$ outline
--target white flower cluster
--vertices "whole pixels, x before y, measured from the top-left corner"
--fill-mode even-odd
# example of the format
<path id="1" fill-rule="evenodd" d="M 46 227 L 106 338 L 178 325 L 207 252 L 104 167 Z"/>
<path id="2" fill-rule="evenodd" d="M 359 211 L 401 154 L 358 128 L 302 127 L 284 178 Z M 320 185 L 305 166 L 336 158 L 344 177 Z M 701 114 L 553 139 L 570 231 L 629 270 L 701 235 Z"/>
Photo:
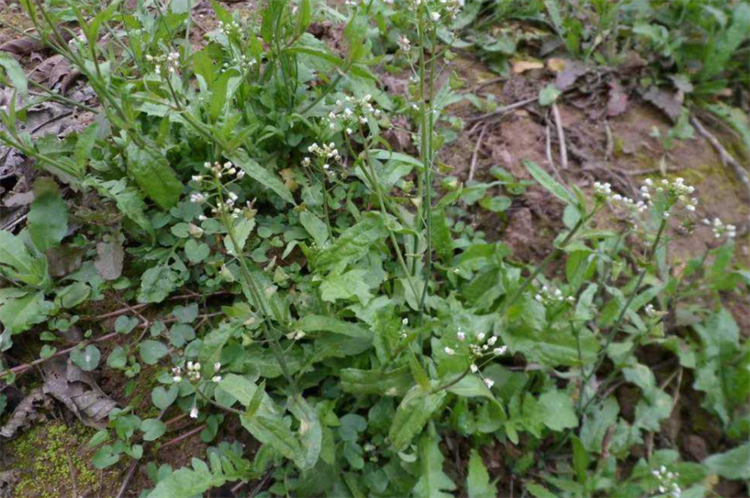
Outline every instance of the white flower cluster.
<path id="1" fill-rule="evenodd" d="M 257 63 L 256 58 L 249 58 L 243 54 L 238 58 L 237 65 L 241 71 L 245 72 L 253 68 Z M 225 73 L 231 67 L 230 63 L 226 62 L 222 66 L 221 73 Z"/>
<path id="2" fill-rule="evenodd" d="M 493 347 L 497 344 L 498 337 L 493 335 L 487 339 L 485 332 L 476 335 L 476 342 L 467 345 L 473 359 L 477 359 L 489 353 L 490 348 L 492 348 L 492 354 L 499 357 L 507 352 L 507 346 Z M 479 370 L 479 367 L 472 361 L 470 367 L 470 371 L 475 374 L 479 374 L 488 388 L 492 387 L 494 383 L 491 379 L 485 378 Z M 457 339 L 463 344 L 466 340 L 466 333 L 459 328 L 457 335 Z M 456 350 L 447 346 L 443 349 L 447 355 L 451 356 L 456 354 Z"/>
<path id="3" fill-rule="evenodd" d="M 400 50 L 404 52 L 409 52 L 411 49 L 411 44 L 410 40 L 407 36 L 403 35 L 398 38 L 397 42 Z"/>
<path id="4" fill-rule="evenodd" d="M 320 163 L 322 163 L 322 168 L 327 171 L 330 169 L 331 163 L 341 162 L 341 156 L 333 141 L 328 144 L 324 144 L 321 146 L 316 143 L 314 143 L 308 147 L 308 152 L 317 157 Z M 302 162 L 303 166 L 309 167 L 312 163 L 311 157 L 305 157 Z"/>
<path id="5" fill-rule="evenodd" d="M 208 170 L 216 179 L 220 179 L 225 176 L 234 177 L 239 180 L 245 176 L 245 170 L 236 167 L 230 162 L 221 163 L 217 161 L 213 163 L 208 162 L 204 163 L 204 168 Z M 232 218 L 237 218 L 242 213 L 242 209 L 235 206 L 239 195 L 227 190 L 227 198 L 223 201 L 217 202 L 216 206 L 212 208 L 211 212 L 215 214 L 225 212 L 230 213 Z M 206 194 L 202 192 L 195 192 L 190 195 L 190 201 L 199 204 L 205 202 L 207 198 Z M 193 175 L 191 181 L 201 184 L 204 180 L 204 175 Z M 207 218 L 202 214 L 198 219 L 202 221 Z M 252 210 L 252 205 L 248 200 L 247 207 Z"/>
<path id="6" fill-rule="evenodd" d="M 704 224 L 711 227 L 715 239 L 719 239 L 725 236 L 729 239 L 735 239 L 737 234 L 737 229 L 735 225 L 729 224 L 725 224 L 717 217 L 712 221 L 706 218 L 703 221 Z"/>
<path id="7" fill-rule="evenodd" d="M 682 205 L 688 212 L 694 212 L 699 199 L 692 197 L 688 197 L 696 191 L 694 187 L 684 183 L 684 179 L 680 177 L 671 182 L 667 179 L 663 179 L 657 183 L 650 179 L 645 180 L 644 184 L 640 190 L 641 197 L 650 207 L 652 204 L 652 199 L 654 195 L 661 194 L 666 197 L 667 205 L 664 214 L 664 218 L 669 218 L 671 208 L 676 205 Z"/>
<path id="8" fill-rule="evenodd" d="M 235 32 L 239 32 L 240 26 L 236 21 L 232 21 L 225 23 L 221 21 L 219 23 L 219 32 L 224 35 L 228 38 Z"/>
<path id="9" fill-rule="evenodd" d="M 632 214 L 644 212 L 648 207 L 648 204 L 642 200 L 636 202 L 632 199 L 626 196 L 613 192 L 610 183 L 594 182 L 594 188 L 595 196 L 600 199 L 607 201 L 613 208 L 620 209 Z"/>
<path id="10" fill-rule="evenodd" d="M 352 134 L 358 125 L 366 125 L 368 122 L 367 116 L 372 115 L 376 118 L 381 117 L 381 110 L 375 109 L 371 102 L 372 98 L 371 94 L 367 94 L 359 99 L 347 95 L 344 101 L 340 100 L 336 101 L 336 107 L 329 113 L 327 118 L 329 128 L 336 129 L 338 125 L 348 134 Z"/>
<path id="11" fill-rule="evenodd" d="M 200 362 L 196 362 L 188 361 L 186 365 L 186 374 L 189 381 L 194 382 L 201 380 L 201 374 L 200 372 L 201 366 Z M 173 382 L 178 383 L 183 380 L 182 373 L 183 372 L 181 367 L 178 366 L 171 369 L 173 376 L 172 378 Z M 221 363 L 217 362 L 213 366 L 214 373 L 218 374 L 221 368 Z M 221 381 L 221 375 L 216 375 L 212 377 L 212 381 L 216 383 Z"/>
<path id="12" fill-rule="evenodd" d="M 151 56 L 153 55 L 146 55 L 146 59 L 147 61 L 155 64 L 154 71 L 161 74 L 163 70 L 172 73 L 176 73 L 180 65 L 180 55 L 176 52 L 171 52 L 166 55 Z"/>
<path id="13" fill-rule="evenodd" d="M 464 6 L 466 0 L 407 0 L 410 8 L 414 11 L 419 11 L 422 6 L 425 7 L 431 21 L 437 23 L 443 21 L 453 21 Z"/>
<path id="14" fill-rule="evenodd" d="M 657 470 L 652 471 L 652 475 L 659 481 L 658 491 L 663 494 L 668 494 L 674 498 L 679 498 L 681 495 L 681 489 L 678 483 L 679 474 L 675 472 L 670 471 L 663 465 Z"/>
<path id="15" fill-rule="evenodd" d="M 658 313 L 653 305 L 654 304 L 647 304 L 644 309 L 645 314 L 650 318 L 654 318 L 658 316 L 659 313 Z"/>
<path id="16" fill-rule="evenodd" d="M 545 285 L 543 285 L 539 292 L 535 296 L 535 300 L 546 305 L 552 305 L 565 302 L 571 304 L 575 304 L 575 298 L 572 296 L 565 297 L 562 291 L 559 289 Z"/>

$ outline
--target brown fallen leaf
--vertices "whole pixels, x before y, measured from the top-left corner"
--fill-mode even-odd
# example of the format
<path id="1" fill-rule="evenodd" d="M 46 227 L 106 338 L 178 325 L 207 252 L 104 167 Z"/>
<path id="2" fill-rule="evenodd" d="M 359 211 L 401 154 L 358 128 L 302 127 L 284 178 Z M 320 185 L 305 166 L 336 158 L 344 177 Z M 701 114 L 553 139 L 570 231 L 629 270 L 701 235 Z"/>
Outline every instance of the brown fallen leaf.
<path id="1" fill-rule="evenodd" d="M 10 418 L 0 430 L 0 438 L 7 439 L 11 439 L 17 437 L 25 430 L 30 428 L 35 422 L 44 420 L 46 417 L 45 413 L 51 409 L 51 399 L 43 392 L 41 388 L 38 388 L 33 391 L 20 402 L 13 412 Z"/>
<path id="2" fill-rule="evenodd" d="M 113 240 L 106 242 L 99 242 L 96 247 L 97 253 L 97 258 L 94 264 L 100 276 L 106 280 L 114 280 L 120 277 L 122 273 L 124 257 L 124 252 L 121 241 L 114 237 Z"/>
<path id="3" fill-rule="evenodd" d="M 43 44 L 39 41 L 29 37 L 21 38 L 9 41 L 0 45 L 0 51 L 4 51 L 16 56 L 20 56 L 25 55 L 33 51 L 38 51 L 44 48 Z"/>
<path id="4" fill-rule="evenodd" d="M 643 98 L 664 112 L 673 122 L 677 122 L 682 112 L 682 102 L 675 93 L 659 89 L 658 87 L 652 86 L 643 96 Z"/>
<path id="5" fill-rule="evenodd" d="M 101 390 L 91 376 L 64 358 L 56 357 L 47 362 L 44 369 L 45 373 L 45 381 L 42 388 L 44 393 L 50 395 L 65 405 L 69 410 L 75 414 L 84 425 L 97 428 L 106 427 L 108 415 L 117 404 Z"/>
<path id="6" fill-rule="evenodd" d="M 577 61 L 567 60 L 563 70 L 557 74 L 556 85 L 559 90 L 566 90 L 573 86 L 579 78 L 588 72 L 588 68 Z"/>
<path id="7" fill-rule="evenodd" d="M 547 60 L 547 65 L 550 70 L 556 73 L 560 73 L 565 69 L 566 65 L 566 59 L 556 58 L 551 58 Z"/>

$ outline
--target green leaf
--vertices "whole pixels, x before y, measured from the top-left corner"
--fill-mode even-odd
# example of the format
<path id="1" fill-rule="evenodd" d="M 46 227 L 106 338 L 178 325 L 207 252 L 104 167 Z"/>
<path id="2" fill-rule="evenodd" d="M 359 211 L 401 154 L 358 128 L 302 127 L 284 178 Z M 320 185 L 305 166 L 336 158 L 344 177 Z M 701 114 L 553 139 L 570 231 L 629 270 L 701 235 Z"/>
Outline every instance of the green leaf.
<path id="1" fill-rule="evenodd" d="M 543 411 L 544 423 L 547 427 L 554 431 L 560 431 L 577 427 L 578 421 L 573 405 L 572 399 L 562 391 L 555 390 L 548 391 L 541 395 L 539 399 L 539 408 Z"/>
<path id="2" fill-rule="evenodd" d="M 140 291 L 138 295 L 138 301 L 142 303 L 157 303 L 162 301 L 178 287 L 178 275 L 167 264 L 159 264 L 145 271 L 142 276 Z"/>
<path id="3" fill-rule="evenodd" d="M 534 483 L 530 483 L 526 485 L 526 489 L 530 494 L 536 498 L 557 498 L 559 497 L 542 486 Z"/>
<path id="4" fill-rule="evenodd" d="M 139 351 L 142 361 L 148 365 L 155 365 L 160 359 L 168 354 L 168 349 L 166 345 L 158 341 L 152 340 L 146 340 L 139 344 Z"/>
<path id="5" fill-rule="evenodd" d="M 26 76 L 22 67 L 11 55 L 5 52 L 0 52 L 0 67 L 3 67 L 9 80 L 21 96 L 26 100 L 28 99 L 28 86 Z"/>
<path id="6" fill-rule="evenodd" d="M 103 469 L 112 466 L 120 460 L 122 454 L 113 452 L 113 447 L 110 445 L 104 445 L 96 452 L 92 458 L 92 464 L 97 469 Z"/>
<path id="7" fill-rule="evenodd" d="M 38 250 L 44 252 L 51 248 L 58 246 L 67 233 L 68 227 L 68 214 L 67 207 L 54 180 L 50 178 L 41 178 L 34 183 L 35 199 L 32 203 L 28 216 L 28 228 L 31 239 Z"/>
<path id="8" fill-rule="evenodd" d="M 6 300 L 0 308 L 0 322 L 10 334 L 14 335 L 26 331 L 34 325 L 39 324 L 44 322 L 54 307 L 52 303 L 45 301 L 44 292 L 39 292 L 32 294 L 27 294 L 21 297 Z"/>
<path id="9" fill-rule="evenodd" d="M 290 409 L 300 422 L 300 438 L 298 439 L 284 422 L 282 417 L 283 413 L 266 393 L 262 391 L 260 404 L 252 402 L 260 388 L 252 382 L 238 375 L 231 374 L 224 377 L 219 384 L 222 389 L 248 408 L 251 404 L 258 405 L 254 412 L 241 415 L 240 420 L 242 425 L 259 441 L 270 446 L 281 455 L 293 461 L 300 469 L 305 470 L 312 468 L 317 461 L 322 441 L 322 432 L 317 417 L 304 400 L 293 400 L 290 404 Z"/>
<path id="10" fill-rule="evenodd" d="M 195 470 L 185 467 L 174 472 L 165 478 L 159 481 L 154 490 L 148 494 L 148 498 L 192 498 L 196 496 L 202 496 L 203 493 L 214 487 L 222 486 L 230 477 L 218 472 L 212 473 L 205 464 L 196 466 L 196 462 L 194 459 L 193 464 Z"/>
<path id="11" fill-rule="evenodd" d="M 234 219 L 234 235 L 239 247 L 236 251 L 229 234 L 224 237 L 224 244 L 227 250 L 231 255 L 236 256 L 240 255 L 244 250 L 245 245 L 250 234 L 255 226 L 255 219 L 242 218 L 238 221 Z"/>
<path id="12" fill-rule="evenodd" d="M 447 393 L 443 390 L 436 393 L 426 393 L 416 385 L 400 403 L 390 428 L 388 437 L 395 451 L 402 451 L 408 447 L 414 437 L 421 433 L 423 428 L 442 402 Z"/>
<path id="13" fill-rule="evenodd" d="M 534 179 L 543 187 L 563 202 L 573 206 L 578 207 L 578 203 L 575 197 L 569 192 L 567 188 L 562 185 L 555 180 L 538 165 L 532 161 L 524 160 L 522 161 Z"/>
<path id="14" fill-rule="evenodd" d="M 713 473 L 726 479 L 737 480 L 750 480 L 750 442 L 723 453 L 713 455 L 704 460 L 703 463 Z"/>
<path id="15" fill-rule="evenodd" d="M 146 206 L 139 191 L 133 187 L 128 185 L 126 178 L 104 182 L 90 175 L 83 183 L 84 186 L 93 186 L 99 194 L 114 201 L 120 211 L 129 219 L 135 223 L 147 233 L 153 236 L 153 228 L 150 221 L 145 214 Z"/>
<path id="16" fill-rule="evenodd" d="M 4 274 L 9 279 L 15 281 L 19 281 L 35 287 L 44 287 L 49 284 L 49 279 L 47 269 L 47 260 L 45 256 L 41 255 L 37 257 L 32 255 L 21 239 L 4 230 L 0 230 L 0 274 Z"/>
<path id="17" fill-rule="evenodd" d="M 476 449 L 472 449 L 468 466 L 468 474 L 466 487 L 469 498 L 495 498 L 497 495 L 497 489 L 495 485 L 490 483 L 490 478 L 481 456 Z"/>
<path id="18" fill-rule="evenodd" d="M 719 35 L 715 41 L 706 47 L 707 52 L 702 59 L 704 66 L 699 74 L 699 78 L 704 81 L 714 78 L 725 69 L 727 65 L 738 48 L 748 39 L 750 31 L 750 5 L 744 2 L 740 2 L 734 9 L 731 26 L 727 29 L 720 31 Z"/>
<path id="19" fill-rule="evenodd" d="M 443 472 L 443 466 L 444 458 L 439 447 L 439 438 L 433 427 L 428 432 L 424 434 L 420 440 L 419 448 L 420 464 L 420 476 L 413 490 L 413 496 L 416 498 L 454 498 L 448 491 L 453 491 L 457 488 L 453 481 Z"/>
<path id="20" fill-rule="evenodd" d="M 189 261 L 195 264 L 199 263 L 207 258 L 210 254 L 210 247 L 206 244 L 198 241 L 194 239 L 191 239 L 186 242 L 185 247 L 185 254 Z"/>
<path id="21" fill-rule="evenodd" d="M 88 372 L 94 370 L 99 364 L 101 357 L 101 353 L 97 347 L 93 345 L 88 345 L 84 350 L 76 349 L 70 352 L 70 357 L 71 361 L 83 370 Z"/>
<path id="22" fill-rule="evenodd" d="M 376 370 L 363 370 L 351 368 L 340 370 L 339 375 L 341 382 L 341 389 L 352 394 L 372 394 L 382 396 L 404 396 L 414 385 L 413 379 L 408 366 L 404 366 L 391 371 L 383 372 Z"/>
<path id="23" fill-rule="evenodd" d="M 318 217 L 314 214 L 308 211 L 303 211 L 300 215 L 300 222 L 307 232 L 312 236 L 315 243 L 319 248 L 323 248 L 329 236 L 328 229 L 325 223 Z"/>
<path id="24" fill-rule="evenodd" d="M 562 91 L 553 84 L 549 84 L 539 92 L 539 104 L 544 107 L 547 107 L 551 105 L 556 102 L 557 98 L 562 94 Z"/>
<path id="25" fill-rule="evenodd" d="M 447 223 L 447 219 L 444 210 L 440 209 L 435 209 L 432 215 L 432 232 L 431 230 L 432 243 L 438 256 L 445 264 L 449 265 L 453 262 L 454 246 L 450 230 Z"/>
<path id="26" fill-rule="evenodd" d="M 134 143 L 130 143 L 126 150 L 128 174 L 133 178 L 144 193 L 163 209 L 168 209 L 176 205 L 182 193 L 184 187 L 165 158 L 155 153 L 143 150 Z"/>
<path id="27" fill-rule="evenodd" d="M 366 213 L 361 221 L 348 229 L 340 236 L 334 242 L 327 250 L 320 253 L 314 258 L 314 266 L 322 272 L 336 268 L 344 268 L 347 264 L 356 262 L 367 254 L 373 244 L 386 237 L 388 233 L 379 214 L 373 213 Z"/>
<path id="28" fill-rule="evenodd" d="M 179 391 L 178 385 L 172 385 L 167 389 L 162 386 L 158 386 L 151 392 L 151 398 L 154 405 L 161 410 L 166 410 L 177 398 Z"/>
<path id="29" fill-rule="evenodd" d="M 320 315 L 307 315 L 297 322 L 297 328 L 304 332 L 329 332 L 363 340 L 372 341 L 373 336 L 372 332 L 353 323 L 344 321 L 329 317 Z"/>
<path id="30" fill-rule="evenodd" d="M 241 150 L 237 150 L 229 155 L 228 159 L 237 166 L 244 170 L 248 176 L 265 187 L 273 191 L 289 204 L 295 204 L 292 194 L 280 178 L 251 159 L 245 151 Z"/>
<path id="31" fill-rule="evenodd" d="M 358 298 L 359 302 L 365 305 L 369 302 L 372 297 L 369 286 L 366 282 L 367 271 L 359 269 L 352 270 L 340 275 L 335 274 L 328 277 L 320 284 L 321 300 L 334 303 L 336 300 Z"/>
<path id="32" fill-rule="evenodd" d="M 167 426 L 160 420 L 154 418 L 143 420 L 140 428 L 143 433 L 143 441 L 153 441 L 157 439 L 161 436 L 166 432 Z"/>

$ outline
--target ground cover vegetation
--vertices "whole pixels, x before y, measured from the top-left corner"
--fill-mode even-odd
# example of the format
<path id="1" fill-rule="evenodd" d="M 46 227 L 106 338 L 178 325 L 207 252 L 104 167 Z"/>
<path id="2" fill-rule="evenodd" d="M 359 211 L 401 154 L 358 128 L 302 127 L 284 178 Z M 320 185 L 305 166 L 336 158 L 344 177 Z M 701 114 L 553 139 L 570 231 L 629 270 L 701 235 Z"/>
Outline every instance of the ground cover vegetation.
<path id="1" fill-rule="evenodd" d="M 568 94 L 606 68 L 638 67 L 638 79 L 609 82 L 606 109 L 618 116 L 632 99 L 650 103 L 670 118 L 669 128 L 653 133 L 667 152 L 680 142 L 706 136 L 743 185 L 749 185 L 750 5 L 746 1 L 273 0 L 238 10 L 235 4 L 190 1 L 19 1 L 39 50 L 48 50 L 65 71 L 50 87 L 27 72 L 12 47 L 0 52 L 0 141 L 6 167 L 12 157 L 33 164 L 27 191 L 13 193 L 13 202 L 26 208 L 0 232 L 0 448 L 15 446 L 16 464 L 0 470 L 9 497 L 42 495 L 25 472 L 47 457 L 74 477 L 76 494 L 186 498 L 195 496 L 746 497 L 750 480 L 750 346 L 746 324 L 750 278 L 738 248 L 749 226 L 709 214 L 688 172 L 674 174 L 665 154 L 631 193 L 604 180 L 577 182 L 565 151 L 559 119 L 561 164 L 524 159 L 522 173 L 495 165 L 469 178 L 442 158 L 476 118 L 456 115 L 458 105 L 485 116 L 511 112 L 495 98 L 469 86 L 454 64 L 460 54 L 472 54 L 502 77 L 553 67 L 558 79 L 538 84 L 526 104 L 557 117 Z M 558 215 L 538 251 L 541 257 L 525 258 L 471 221 L 478 215 L 505 222 L 528 192 L 542 193 Z M 49 424 L 49 416 L 82 425 L 34 456 L 24 433 Z M 43 106 L 62 106 L 79 118 L 64 134 L 37 135 L 34 114 Z M 688 413 L 684 431 L 712 439 L 709 450 L 687 448 L 675 412 Z M 709 235 L 704 251 L 683 258 L 673 246 L 702 233 Z M 203 446 L 190 461 L 163 457 L 193 436 Z M 710 121 L 729 137 L 725 143 L 701 124 Z M 59 419 L 48 430 L 58 436 L 63 426 Z"/>

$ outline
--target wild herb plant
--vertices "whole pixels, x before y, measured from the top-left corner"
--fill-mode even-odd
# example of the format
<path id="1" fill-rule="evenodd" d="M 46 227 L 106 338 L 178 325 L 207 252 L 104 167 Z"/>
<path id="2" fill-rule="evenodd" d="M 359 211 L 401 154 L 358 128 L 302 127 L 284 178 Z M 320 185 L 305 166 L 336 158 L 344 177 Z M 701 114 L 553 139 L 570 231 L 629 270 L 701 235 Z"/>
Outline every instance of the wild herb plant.
<path id="1" fill-rule="evenodd" d="M 132 11 L 119 1 L 102 8 L 70 2 L 41 3 L 22 1 L 42 40 L 80 71 L 99 99 L 98 118 L 84 130 L 60 140 L 33 140 L 18 124 L 33 101 L 17 62 L 1 60 L 17 96 L 3 113 L 0 140 L 35 159 L 37 166 L 79 195 L 93 196 L 91 211 L 71 208 L 50 176 L 38 180 L 27 226 L 19 235 L 0 231 L 2 350 L 44 325 L 54 345 L 54 332 L 91 318 L 88 308 L 112 295 L 162 311 L 155 319 L 128 311 L 113 324 L 122 341 L 106 358 L 106 367 L 134 379 L 146 366 L 157 384 L 150 397 L 160 416 L 142 419 L 132 406 L 111 411 L 109 425 L 90 440 L 97 468 L 107 468 L 124 459 L 149 459 L 150 497 L 190 497 L 230 482 L 269 479 L 268 494 L 302 496 L 448 496 L 460 486 L 473 498 L 498 494 L 478 450 L 489 445 L 511 447 L 509 467 L 532 496 L 711 496 L 710 475 L 747 480 L 747 400 L 750 393 L 750 349 L 718 293 L 748 288 L 748 274 L 732 265 L 734 227 L 709 219 L 717 245 L 675 274 L 669 242 L 695 229 L 694 213 L 701 194 L 680 178 L 647 180 L 638 199 L 630 199 L 599 183 L 591 193 L 561 185 L 535 163 L 526 162 L 530 176 L 565 206 L 562 229 L 538 265 L 518 263 L 507 246 L 458 229 L 464 204 L 493 205 L 490 187 L 504 185 L 510 195 L 531 185 L 499 172 L 497 183 L 466 185 L 442 176 L 436 159 L 448 127 L 445 109 L 455 98 L 441 74 L 451 53 L 441 44 L 463 22 L 462 1 L 347 2 L 341 58 L 307 30 L 321 5 L 270 0 L 250 21 L 213 4 L 219 24 L 198 52 L 192 48 L 190 2 L 141 3 Z M 706 410 L 719 421 L 735 448 L 699 463 L 689 462 L 666 442 L 639 459 L 631 451 L 654 436 L 675 408 L 682 378 L 689 371 Z M 174 470 L 143 449 L 166 434 L 165 412 L 184 413 L 203 424 L 208 463 L 194 458 L 190 466 Z M 407 98 L 395 98 L 381 91 L 372 67 L 383 57 L 414 76 Z M 392 151 L 382 134 L 399 114 L 411 117 L 418 157 Z M 51 276 L 47 258 L 61 245 L 81 248 L 85 262 L 70 272 Z M 445 441 L 458 434 L 470 449 L 468 467 L 445 473 Z M 87 372 L 101 366 L 93 325 L 71 359 Z M 662 383 L 640 355 L 646 347 L 671 352 L 670 373 Z M 625 381 L 641 391 L 633 415 L 626 417 L 614 390 Z M 260 446 L 254 453 L 221 428 L 234 416 Z M 67 225 L 72 218 L 96 222 L 69 238 Z M 199 302 L 171 307 L 181 289 L 190 289 Z M 125 271 L 112 263 L 123 250 L 128 254 Z M 545 463 L 562 455 L 564 464 L 553 468 Z"/>

